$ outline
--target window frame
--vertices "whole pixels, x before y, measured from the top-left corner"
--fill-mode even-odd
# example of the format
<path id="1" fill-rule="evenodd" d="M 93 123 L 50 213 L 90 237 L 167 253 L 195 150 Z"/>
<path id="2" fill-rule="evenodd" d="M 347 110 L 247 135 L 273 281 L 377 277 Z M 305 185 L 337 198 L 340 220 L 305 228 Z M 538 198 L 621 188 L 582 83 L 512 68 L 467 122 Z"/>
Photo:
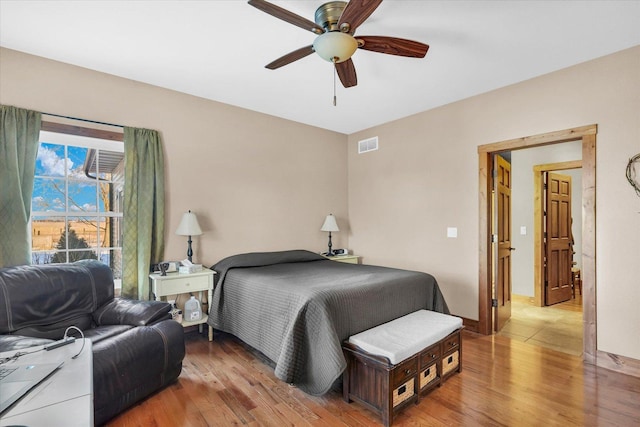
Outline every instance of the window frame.
<path id="1" fill-rule="evenodd" d="M 124 153 L 124 133 L 78 126 L 42 120 L 41 133 L 49 134 L 44 140 L 40 136 L 38 144 L 42 141 L 47 143 L 58 144 L 65 146 L 65 158 L 67 155 L 69 146 L 77 146 L 92 149 L 106 150 Z M 123 224 L 124 212 L 121 206 L 119 214 L 111 215 L 104 215 L 106 211 L 100 211 L 99 207 L 95 212 L 77 212 L 70 211 L 69 206 L 65 206 L 65 210 L 61 212 L 51 212 L 31 210 L 30 221 L 35 217 L 50 216 L 59 216 L 67 224 L 70 217 L 101 218 L 113 217 L 122 218 L 119 224 Z M 112 251 L 119 249 L 122 255 L 122 246 L 101 247 L 98 241 L 95 246 L 91 246 L 87 250 L 94 251 L 95 249 Z M 114 279 L 114 285 L 116 289 L 121 288 L 121 279 Z M 65 189 L 70 181 L 69 176 L 59 177 L 65 181 Z M 121 147 L 114 147 L 113 142 L 123 143 Z M 124 189 L 124 183 L 120 191 L 120 197 Z M 100 181 L 96 179 L 96 185 L 100 186 Z M 98 239 L 100 231 L 95 231 Z M 33 227 L 30 223 L 30 228 L 33 233 Z M 64 254 L 69 252 L 68 246 Z M 125 269 L 123 264 L 120 269 Z M 114 204 L 118 202 L 114 198 Z"/>

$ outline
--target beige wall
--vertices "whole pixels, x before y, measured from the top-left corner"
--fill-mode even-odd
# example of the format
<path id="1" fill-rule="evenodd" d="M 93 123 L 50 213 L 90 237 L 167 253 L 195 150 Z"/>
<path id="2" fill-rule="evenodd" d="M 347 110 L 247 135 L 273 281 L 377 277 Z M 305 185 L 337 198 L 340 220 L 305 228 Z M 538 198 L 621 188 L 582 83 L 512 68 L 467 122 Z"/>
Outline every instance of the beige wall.
<path id="1" fill-rule="evenodd" d="M 205 234 L 194 238 L 194 261 L 210 265 L 225 256 L 240 252 L 300 248 L 316 251 L 326 250 L 327 236 L 320 228 L 326 215 L 333 211 L 340 225 L 347 224 L 347 178 L 346 135 L 340 134 L 113 76 L 5 49 L 0 49 L 0 103 L 57 114 L 136 127 L 155 129 L 161 132 L 166 156 L 167 219 L 165 259 L 186 259 L 186 237 L 174 234 L 183 213 L 190 209 L 196 213 Z M 347 233 L 334 233 L 334 247 L 347 246 Z"/>
<path id="2" fill-rule="evenodd" d="M 597 123 L 597 284 L 597 349 L 640 360 L 640 335 L 637 331 L 640 324 L 640 200 L 625 179 L 625 168 L 629 158 L 640 151 L 640 46 L 612 55 L 360 132 L 349 136 L 349 216 L 352 232 L 349 243 L 354 251 L 364 256 L 365 262 L 429 271 L 436 276 L 453 313 L 478 320 L 478 145 Z M 357 155 L 357 141 L 376 135 L 380 137 L 380 150 Z M 458 239 L 446 238 L 447 226 L 458 227 Z"/>

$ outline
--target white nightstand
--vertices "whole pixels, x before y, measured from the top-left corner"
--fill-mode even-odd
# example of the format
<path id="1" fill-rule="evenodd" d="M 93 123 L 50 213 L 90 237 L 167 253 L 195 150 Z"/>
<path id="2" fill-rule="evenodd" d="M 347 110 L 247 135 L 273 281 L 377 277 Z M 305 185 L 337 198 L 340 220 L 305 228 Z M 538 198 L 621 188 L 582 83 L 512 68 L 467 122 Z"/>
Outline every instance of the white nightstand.
<path id="1" fill-rule="evenodd" d="M 209 311 L 211 306 L 215 271 L 208 269 L 204 269 L 201 271 L 188 274 L 183 274 L 175 272 L 163 276 L 154 273 L 149 275 L 152 294 L 156 300 L 169 295 L 174 295 L 186 293 L 198 293 L 198 299 L 202 304 L 203 296 L 203 292 L 208 292 L 208 301 Z M 202 325 L 206 323 L 208 318 L 208 312 L 203 314 L 202 319 L 198 321 L 189 321 L 183 320 L 181 323 L 184 327 L 198 325 L 201 333 L 202 331 Z M 209 325 L 209 341 L 213 341 L 213 330 Z"/>
<path id="2" fill-rule="evenodd" d="M 361 257 L 354 255 L 338 255 L 331 257 L 326 257 L 329 259 L 334 261 L 346 263 L 357 264 L 359 263 L 359 258 Z"/>

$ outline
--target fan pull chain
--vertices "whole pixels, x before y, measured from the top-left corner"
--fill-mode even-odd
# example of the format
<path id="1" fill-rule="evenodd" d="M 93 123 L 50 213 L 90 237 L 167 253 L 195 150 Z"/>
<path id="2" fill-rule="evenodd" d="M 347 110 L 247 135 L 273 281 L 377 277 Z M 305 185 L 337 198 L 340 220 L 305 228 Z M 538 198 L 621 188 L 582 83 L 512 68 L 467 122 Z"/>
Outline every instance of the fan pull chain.
<path id="1" fill-rule="evenodd" d="M 336 58 L 334 58 L 333 61 L 334 65 L 333 86 L 333 105 L 335 106 L 337 105 L 336 86 L 336 76 L 337 72 L 336 63 Z"/>

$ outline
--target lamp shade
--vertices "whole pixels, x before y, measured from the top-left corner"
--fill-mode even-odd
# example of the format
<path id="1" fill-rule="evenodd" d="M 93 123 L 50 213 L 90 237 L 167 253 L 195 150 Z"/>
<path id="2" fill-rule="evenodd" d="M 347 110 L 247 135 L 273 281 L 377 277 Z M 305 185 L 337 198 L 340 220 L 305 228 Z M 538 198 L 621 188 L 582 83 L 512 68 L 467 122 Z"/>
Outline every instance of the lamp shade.
<path id="1" fill-rule="evenodd" d="M 180 223 L 176 231 L 176 235 L 192 236 L 197 235 L 201 235 L 202 231 L 198 223 L 196 215 L 189 210 L 187 213 L 184 213 Z"/>
<path id="2" fill-rule="evenodd" d="M 330 62 L 340 63 L 349 59 L 357 49 L 358 45 L 357 41 L 351 35 L 337 31 L 331 31 L 320 35 L 316 38 L 313 44 L 314 51 L 322 58 Z"/>
<path id="3" fill-rule="evenodd" d="M 330 215 L 327 215 L 323 224 L 321 228 L 321 231 L 335 232 L 339 231 L 339 227 L 338 226 L 335 218 L 332 214 L 328 214 Z"/>

